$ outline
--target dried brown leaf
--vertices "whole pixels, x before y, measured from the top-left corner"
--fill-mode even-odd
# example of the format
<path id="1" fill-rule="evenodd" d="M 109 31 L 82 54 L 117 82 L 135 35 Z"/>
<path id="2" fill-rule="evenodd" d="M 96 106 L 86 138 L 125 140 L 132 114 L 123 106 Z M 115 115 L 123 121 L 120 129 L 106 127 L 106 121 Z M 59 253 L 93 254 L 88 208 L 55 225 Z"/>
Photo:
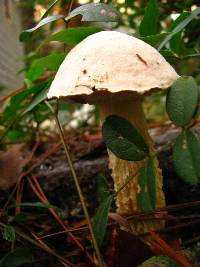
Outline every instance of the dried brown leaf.
<path id="1" fill-rule="evenodd" d="M 10 147 L 7 151 L 0 151 L 0 168 L 1 172 L 0 179 L 0 189 L 3 190 L 7 190 L 15 184 L 23 167 L 25 162 L 23 158 L 23 154 L 22 150 L 23 146 L 22 144 L 15 144 Z"/>

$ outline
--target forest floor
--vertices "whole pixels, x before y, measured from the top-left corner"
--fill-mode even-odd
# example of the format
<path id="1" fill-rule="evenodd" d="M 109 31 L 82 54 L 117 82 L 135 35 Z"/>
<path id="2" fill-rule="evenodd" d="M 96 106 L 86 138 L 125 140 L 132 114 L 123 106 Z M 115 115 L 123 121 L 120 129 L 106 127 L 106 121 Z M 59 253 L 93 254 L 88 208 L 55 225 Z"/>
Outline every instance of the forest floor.
<path id="1" fill-rule="evenodd" d="M 17 253 L 17 257 L 24 260 L 25 265 L 9 264 L 5 260 L 1 266 L 7 267 L 24 266 L 46 266 L 50 267 L 59 266 L 70 266 L 70 262 L 77 266 L 95 266 L 97 261 L 91 243 L 91 239 L 70 169 L 66 162 L 64 152 L 58 136 L 52 136 L 48 141 L 32 143 L 27 145 L 15 144 L 6 152 L 0 152 L 1 177 L 0 182 L 0 227 L 4 235 L 0 237 L 0 258 Z M 148 264 L 143 266 L 199 266 L 200 258 L 200 248 L 199 244 L 200 236 L 200 199 L 199 195 L 200 185 L 194 187 L 186 185 L 177 177 L 172 164 L 171 145 L 179 130 L 170 125 L 152 128 L 150 132 L 155 144 L 164 178 L 164 189 L 166 200 L 165 227 L 156 233 L 148 233 L 148 237 L 143 235 L 137 236 L 124 229 L 127 222 L 137 217 L 120 216 L 115 213 L 115 205 L 111 208 L 106 234 L 101 251 L 108 267 L 136 267 L 149 258 L 155 255 L 167 255 L 175 261 L 177 265 Z M 89 213 L 92 219 L 99 204 L 98 199 L 102 184 L 98 177 L 102 173 L 107 179 L 107 183 L 112 191 L 113 185 L 109 169 L 106 149 L 99 131 L 91 136 L 88 130 L 83 132 L 66 133 L 66 139 L 69 145 L 72 160 L 79 179 Z M 195 129 L 196 133 L 200 134 L 200 124 L 196 124 Z M 15 231 L 16 239 L 12 240 L 12 226 Z M 144 214 L 139 213 L 134 215 L 141 219 Z M 153 214 L 149 214 L 149 220 Z"/>

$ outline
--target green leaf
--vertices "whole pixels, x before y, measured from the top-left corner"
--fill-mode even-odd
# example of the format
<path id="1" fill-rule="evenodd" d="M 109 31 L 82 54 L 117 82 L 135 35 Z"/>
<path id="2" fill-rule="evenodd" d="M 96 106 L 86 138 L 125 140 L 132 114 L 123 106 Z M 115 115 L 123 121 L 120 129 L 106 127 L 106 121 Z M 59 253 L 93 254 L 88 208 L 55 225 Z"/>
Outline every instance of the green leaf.
<path id="1" fill-rule="evenodd" d="M 175 54 L 172 50 L 168 49 L 163 49 L 159 52 L 161 53 L 163 57 L 168 58 L 166 59 L 171 60 L 176 59 L 174 60 L 180 59 L 177 54 Z"/>
<path id="2" fill-rule="evenodd" d="M 156 206 L 156 172 L 153 161 L 151 158 L 149 158 L 145 161 L 145 165 L 140 169 L 140 172 L 138 178 L 138 183 L 140 187 L 140 190 L 138 194 L 137 192 L 137 204 L 140 209 L 144 212 L 150 212 L 154 210 Z"/>
<path id="3" fill-rule="evenodd" d="M 156 47 L 162 42 L 165 37 L 169 35 L 169 33 L 161 33 L 159 34 L 152 35 L 141 37 L 140 38 L 140 39 L 154 47 Z"/>
<path id="4" fill-rule="evenodd" d="M 66 55 L 65 53 L 53 53 L 49 55 L 48 56 L 42 57 L 33 61 L 32 66 L 32 68 L 40 68 L 48 70 L 56 71 L 59 67 L 64 59 Z"/>
<path id="5" fill-rule="evenodd" d="M 151 205 L 153 209 L 153 211 L 156 207 L 156 180 L 157 176 L 156 174 L 156 170 L 154 166 L 153 160 L 150 158 L 148 158 L 147 161 L 147 189 L 150 199 Z"/>
<path id="6" fill-rule="evenodd" d="M 7 138 L 12 142 L 24 142 L 28 140 L 28 138 L 27 133 L 22 130 L 24 129 L 12 129 L 8 131 Z"/>
<path id="7" fill-rule="evenodd" d="M 62 42 L 68 45 L 75 45 L 80 42 L 84 39 L 90 35 L 100 31 L 103 29 L 99 27 L 93 27 L 89 26 L 87 27 L 83 27 L 69 28 L 59 32 L 55 33 L 51 35 L 40 45 L 39 49 L 44 45 L 51 41 L 57 41 Z"/>
<path id="8" fill-rule="evenodd" d="M 25 82 L 27 86 L 27 87 L 31 87 L 33 81 L 37 80 L 42 74 L 43 71 L 41 67 L 38 67 L 36 68 L 32 66 L 28 69 L 28 72 L 26 73 Z"/>
<path id="9" fill-rule="evenodd" d="M 143 159 L 148 155 L 149 149 L 144 139 L 137 130 L 134 126 L 125 119 L 119 116 L 115 115 L 112 115 L 107 117 L 102 127 L 102 131 L 105 143 L 108 148 L 119 158 L 124 160 L 133 161 L 138 161 Z"/>
<path id="10" fill-rule="evenodd" d="M 118 21 L 120 17 L 120 13 L 114 8 L 110 5 L 102 3 L 88 3 L 90 4 L 86 4 L 75 9 L 71 12 L 69 14 L 66 18 L 65 16 L 65 20 L 69 20 L 74 17 L 78 15 L 82 15 L 82 21 L 86 21 L 107 22 L 116 22 Z"/>
<path id="11" fill-rule="evenodd" d="M 54 16 L 49 16 L 43 19 L 34 27 L 30 29 L 28 29 L 22 32 L 19 37 L 19 40 L 22 42 L 28 39 L 31 33 L 36 30 L 45 25 L 51 22 L 53 22 L 62 18 L 64 18 L 64 15 L 52 15 Z"/>
<path id="12" fill-rule="evenodd" d="M 98 208 L 94 217 L 93 224 L 93 229 L 95 237 L 99 246 L 101 246 L 103 240 L 106 232 L 107 223 L 108 219 L 108 215 L 113 199 L 113 195 L 109 195 L 100 205 Z"/>
<path id="13" fill-rule="evenodd" d="M 158 4 L 156 0 L 149 0 L 148 4 L 146 8 L 144 16 L 139 28 L 140 35 L 143 36 L 153 35 L 156 34 L 157 30 L 158 23 L 159 17 L 159 13 Z"/>
<path id="14" fill-rule="evenodd" d="M 65 53 L 53 53 L 47 56 L 43 57 L 42 57 L 33 61 L 26 75 L 26 78 L 31 81 L 33 81 L 39 78 L 44 70 L 46 70 L 57 71 L 57 70 L 61 64 L 64 59 L 66 55 Z"/>
<path id="15" fill-rule="evenodd" d="M 9 206 L 9 208 L 18 207 L 16 206 L 25 207 L 30 207 L 45 208 L 52 208 L 58 211 L 59 212 L 63 211 L 62 210 L 56 206 L 54 205 L 48 204 L 50 203 L 35 202 L 31 203 L 33 202 L 23 202 L 25 203 L 21 203 L 18 205 L 14 205 L 14 204 Z"/>
<path id="16" fill-rule="evenodd" d="M 50 85 L 52 81 L 52 79 L 51 79 L 43 90 L 38 93 L 33 99 L 30 105 L 24 110 L 23 115 L 24 115 L 29 112 L 33 109 L 40 103 L 47 98 L 47 94 L 49 90 Z"/>
<path id="17" fill-rule="evenodd" d="M 194 78 L 190 77 L 180 77 L 180 78 L 176 80 L 168 92 L 166 103 L 166 108 L 170 119 L 175 125 L 179 126 L 183 126 L 189 123 L 192 119 L 195 113 L 196 107 L 197 109 L 198 97 L 198 87 Z"/>
<path id="18" fill-rule="evenodd" d="M 176 171 L 180 178 L 187 183 L 191 185 L 196 185 L 198 182 L 200 175 L 200 141 L 198 137 L 191 131 L 189 130 L 184 130 L 176 139 L 176 141 L 173 147 L 173 163 Z"/>
<path id="19" fill-rule="evenodd" d="M 146 192 L 140 192 L 139 194 L 138 192 L 136 199 L 137 201 L 137 205 L 140 210 L 146 213 L 148 213 L 153 211 L 150 201 L 149 194 Z"/>
<path id="20" fill-rule="evenodd" d="M 2 234 L 3 238 L 6 240 L 10 242 L 14 242 L 16 237 L 15 232 L 15 231 L 14 227 L 13 227 L 9 225 L 7 225 L 4 229 L 3 227 Z"/>
<path id="21" fill-rule="evenodd" d="M 24 266 L 24 264 L 33 262 L 33 256 L 29 249 L 28 249 L 24 247 L 18 247 L 17 249 L 9 253 L 0 260 L 0 267 L 17 267 Z"/>
<path id="22" fill-rule="evenodd" d="M 170 47 L 173 52 L 179 54 L 181 50 L 181 48 L 183 44 L 182 38 L 182 34 L 183 30 L 181 31 L 180 31 L 171 38 L 170 43 Z M 183 12 L 172 24 L 169 29 L 169 32 L 172 32 L 175 27 L 179 24 L 186 18 L 188 17 L 190 13 L 188 12 Z"/>
<path id="23" fill-rule="evenodd" d="M 160 45 L 159 44 L 158 50 L 160 50 L 170 41 L 173 36 L 184 29 L 194 18 L 200 14 L 200 7 L 197 8 L 188 16 L 174 28 L 172 32 L 166 37 Z"/>
<path id="24" fill-rule="evenodd" d="M 107 179 L 103 174 L 98 174 L 96 178 L 97 180 L 97 196 L 100 203 L 110 195 L 110 191 Z"/>
<path id="25" fill-rule="evenodd" d="M 142 263 L 139 267 L 182 267 L 172 259 L 167 256 L 163 255 L 158 255 L 160 256 L 155 256 L 149 259 Z"/>
<path id="26" fill-rule="evenodd" d="M 10 124 L 13 119 L 13 114 L 17 116 L 26 108 L 27 103 L 27 99 L 34 94 L 35 95 L 36 95 L 41 91 L 45 89 L 49 82 L 49 80 L 42 82 L 28 89 L 26 89 L 23 91 L 12 97 L 9 104 L 6 108 L 3 114 L 3 120 L 6 125 Z"/>

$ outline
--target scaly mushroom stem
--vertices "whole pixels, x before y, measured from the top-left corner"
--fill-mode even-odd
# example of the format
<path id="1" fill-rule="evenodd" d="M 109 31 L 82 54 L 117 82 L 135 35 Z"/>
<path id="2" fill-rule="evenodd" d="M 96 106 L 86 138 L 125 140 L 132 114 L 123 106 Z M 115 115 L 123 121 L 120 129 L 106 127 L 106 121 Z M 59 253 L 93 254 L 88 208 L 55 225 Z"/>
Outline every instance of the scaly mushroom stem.
<path id="1" fill-rule="evenodd" d="M 136 200 L 136 196 L 139 189 L 138 178 L 136 174 L 140 168 L 144 165 L 144 160 L 132 162 L 119 159 L 112 152 L 108 150 L 109 158 L 109 166 L 112 171 L 112 175 L 114 182 L 115 189 L 116 191 L 122 187 L 129 178 L 135 176 L 131 182 L 117 195 L 116 204 L 118 209 L 118 213 L 123 214 L 132 214 L 138 210 Z M 123 99 L 120 95 L 117 97 L 110 96 L 105 100 L 99 104 L 101 118 L 102 122 L 110 115 L 118 115 L 126 119 L 135 126 L 138 130 L 143 136 L 149 145 L 151 153 L 153 150 L 153 141 L 149 135 L 141 103 L 140 97 L 134 97 L 129 95 L 125 100 L 124 96 Z M 157 218 L 155 220 L 147 221 L 138 221 L 131 223 L 131 227 L 133 232 L 137 234 L 160 229 L 164 226 L 164 221 Z M 163 190 L 162 192 L 163 181 L 161 169 L 159 168 L 157 159 L 154 157 L 154 164 L 156 171 L 157 176 L 156 179 L 156 208 L 160 208 L 165 206 L 165 200 Z"/>

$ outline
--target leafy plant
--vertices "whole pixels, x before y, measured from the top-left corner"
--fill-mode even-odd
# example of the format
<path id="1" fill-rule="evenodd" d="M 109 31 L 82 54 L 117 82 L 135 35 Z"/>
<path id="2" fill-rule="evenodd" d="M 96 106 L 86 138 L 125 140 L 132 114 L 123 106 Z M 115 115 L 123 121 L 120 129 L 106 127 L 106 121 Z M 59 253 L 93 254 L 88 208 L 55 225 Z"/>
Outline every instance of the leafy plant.
<path id="1" fill-rule="evenodd" d="M 188 124 L 193 118 L 197 107 L 198 101 L 198 87 L 194 78 L 190 77 L 180 77 L 172 86 L 168 93 L 167 98 L 166 107 L 169 117 L 174 124 L 178 126 L 182 126 L 182 127 Z"/>
<path id="2" fill-rule="evenodd" d="M 176 171 L 180 178 L 187 183 L 191 185 L 195 185 L 199 182 L 200 172 L 199 164 L 200 160 L 200 140 L 190 129 L 192 125 L 192 121 L 195 119 L 196 115 L 197 106 L 199 101 L 199 90 L 197 85 L 195 81 L 192 77 L 181 77 L 176 81 L 168 92 L 166 105 L 169 116 L 173 123 L 178 126 L 182 126 L 182 131 L 176 138 L 175 143 L 173 147 L 173 160 Z"/>
<path id="3" fill-rule="evenodd" d="M 139 267 L 155 267 L 153 266 L 162 267 L 180 267 L 180 265 L 173 260 L 168 257 L 164 255 L 160 255 L 160 256 L 153 257 L 149 259 L 142 263 Z"/>
<path id="4" fill-rule="evenodd" d="M 145 162 L 145 164 L 140 170 L 139 174 L 138 181 L 140 188 L 140 190 L 137 194 L 137 199 L 138 207 L 143 211 L 148 213 L 154 210 L 156 206 L 156 174 L 154 164 L 151 158 L 147 158 Z"/>
<path id="5" fill-rule="evenodd" d="M 10 242 L 14 242 L 16 237 L 15 233 L 15 229 L 11 226 L 9 225 L 2 230 L 2 235 L 4 239 Z"/>
<path id="6" fill-rule="evenodd" d="M 102 132 L 104 137 L 104 140 L 108 148 L 118 157 L 124 160 L 133 161 L 138 161 L 143 159 L 148 156 L 149 150 L 148 146 L 145 141 L 144 139 L 135 127 L 125 119 L 119 116 L 115 115 L 112 115 L 108 116 L 103 124 L 102 128 Z"/>

